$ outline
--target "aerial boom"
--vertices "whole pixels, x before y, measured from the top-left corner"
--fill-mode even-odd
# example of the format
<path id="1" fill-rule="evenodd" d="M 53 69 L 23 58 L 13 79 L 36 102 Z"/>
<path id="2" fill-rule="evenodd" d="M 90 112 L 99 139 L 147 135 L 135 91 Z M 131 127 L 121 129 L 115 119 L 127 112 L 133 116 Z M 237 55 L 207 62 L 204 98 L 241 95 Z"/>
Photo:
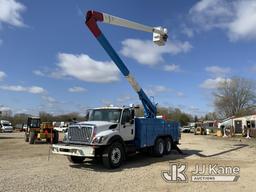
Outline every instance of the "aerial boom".
<path id="1" fill-rule="evenodd" d="M 113 16 L 107 14 L 94 11 L 87 11 L 86 24 L 90 30 L 99 42 L 104 49 L 108 54 L 128 81 L 139 96 L 144 108 L 144 116 L 147 118 L 155 118 L 157 113 L 156 104 L 153 104 L 134 78 L 116 52 L 105 37 L 97 25 L 97 20 L 102 22 L 120 26 L 153 33 L 153 41 L 158 45 L 164 45 L 168 37 L 167 33 L 167 29 L 160 27 L 151 27 L 117 17 Z"/>

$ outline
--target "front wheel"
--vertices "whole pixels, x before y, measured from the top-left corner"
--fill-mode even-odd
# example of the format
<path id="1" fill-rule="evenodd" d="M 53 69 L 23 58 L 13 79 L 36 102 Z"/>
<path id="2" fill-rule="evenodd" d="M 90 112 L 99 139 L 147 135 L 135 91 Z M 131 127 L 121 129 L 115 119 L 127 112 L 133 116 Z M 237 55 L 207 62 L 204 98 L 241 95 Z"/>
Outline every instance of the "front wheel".
<path id="1" fill-rule="evenodd" d="M 34 132 L 30 132 L 29 137 L 29 144 L 34 144 L 35 143 L 35 139 L 36 133 Z"/>
<path id="2" fill-rule="evenodd" d="M 53 134 L 53 144 L 57 144 L 59 141 L 59 135 L 58 131 L 54 131 Z"/>
<path id="3" fill-rule="evenodd" d="M 106 148 L 103 153 L 102 157 L 103 163 L 106 168 L 115 168 L 119 167 L 122 163 L 124 159 L 124 152 L 122 144 L 118 142 L 116 142 Z"/>
<path id="4" fill-rule="evenodd" d="M 73 156 L 69 156 L 67 157 L 70 162 L 76 164 L 80 164 L 84 162 L 85 158 L 86 157 Z"/>

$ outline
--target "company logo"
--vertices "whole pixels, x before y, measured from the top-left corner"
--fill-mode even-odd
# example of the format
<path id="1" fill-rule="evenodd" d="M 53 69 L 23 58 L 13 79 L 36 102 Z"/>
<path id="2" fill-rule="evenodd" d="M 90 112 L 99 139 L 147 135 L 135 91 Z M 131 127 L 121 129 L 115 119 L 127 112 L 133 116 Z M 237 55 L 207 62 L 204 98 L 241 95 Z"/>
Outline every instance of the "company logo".
<path id="1" fill-rule="evenodd" d="M 169 164 L 170 170 L 168 170 L 162 171 L 161 175 L 163 179 L 167 182 L 187 182 L 188 180 L 188 178 L 185 172 L 186 172 L 187 168 L 187 164 L 185 163 L 172 163 L 170 162 Z"/>
<path id="2" fill-rule="evenodd" d="M 237 166 L 223 166 L 216 164 L 196 164 L 194 168 L 191 172 L 191 181 L 194 182 L 237 182 L 240 177 L 240 168 Z M 188 165 L 185 163 L 178 162 L 178 163 L 169 162 L 169 170 L 165 170 L 161 172 L 161 177 L 167 182 L 176 182 L 180 183 L 184 182 L 188 182 L 188 178 L 187 173 L 186 175 Z"/>

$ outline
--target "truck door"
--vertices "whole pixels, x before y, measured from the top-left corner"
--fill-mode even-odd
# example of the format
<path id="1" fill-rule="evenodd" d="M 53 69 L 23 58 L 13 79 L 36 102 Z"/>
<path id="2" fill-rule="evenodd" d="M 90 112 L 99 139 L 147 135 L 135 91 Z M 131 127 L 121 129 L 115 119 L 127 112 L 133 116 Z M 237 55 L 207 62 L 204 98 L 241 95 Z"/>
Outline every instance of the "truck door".
<path id="1" fill-rule="evenodd" d="M 128 109 L 124 109 L 122 115 L 121 123 L 120 134 L 125 141 L 129 141 L 134 139 L 135 135 L 135 129 L 134 114 L 132 110 Z"/>

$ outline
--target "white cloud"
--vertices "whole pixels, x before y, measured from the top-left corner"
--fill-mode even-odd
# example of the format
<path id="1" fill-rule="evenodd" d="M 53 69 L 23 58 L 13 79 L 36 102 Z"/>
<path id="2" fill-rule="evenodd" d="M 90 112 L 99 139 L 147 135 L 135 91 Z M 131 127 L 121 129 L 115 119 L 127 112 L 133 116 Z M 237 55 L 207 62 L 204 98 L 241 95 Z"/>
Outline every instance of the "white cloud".
<path id="1" fill-rule="evenodd" d="M 231 79 L 227 78 L 218 77 L 214 79 L 206 79 L 200 86 L 201 88 L 208 89 L 215 89 L 221 86 L 221 84 L 227 81 L 231 81 L 229 80 Z"/>
<path id="2" fill-rule="evenodd" d="M 112 100 L 108 99 L 102 99 L 101 102 L 102 104 L 107 106 L 113 104 Z"/>
<path id="3" fill-rule="evenodd" d="M 9 24 L 14 26 L 19 27 L 25 26 L 23 22 L 23 20 L 20 14 L 26 10 L 26 7 L 22 4 L 18 2 L 15 0 L 0 0 L 0 22 Z"/>
<path id="4" fill-rule="evenodd" d="M 46 95 L 44 95 L 43 94 L 42 99 L 49 103 L 54 103 L 58 101 L 54 98 Z"/>
<path id="5" fill-rule="evenodd" d="M 115 64 L 113 62 L 107 61 L 98 61 L 94 60 L 87 55 L 85 54 L 76 55 L 64 53 L 59 53 L 58 56 L 58 62 L 57 66 L 60 68 L 58 69 L 50 75 L 53 76 L 56 74 L 58 78 L 61 77 L 72 77 L 83 81 L 101 83 L 106 83 L 116 81 L 120 80 L 119 79 L 119 71 Z"/>
<path id="6" fill-rule="evenodd" d="M 192 7 L 189 12 L 189 15 L 192 21 L 197 24 L 203 29 L 207 29 L 205 30 L 211 29 L 217 27 L 221 28 L 226 26 L 232 20 L 234 16 L 234 12 L 232 11 L 233 5 L 232 3 L 228 3 L 227 1 L 217 0 L 201 0 Z"/>
<path id="7" fill-rule="evenodd" d="M 211 66 L 205 68 L 206 71 L 211 73 L 215 76 L 223 76 L 231 72 L 231 68 L 227 67 Z"/>
<path id="8" fill-rule="evenodd" d="M 237 3 L 235 7 L 236 9 L 236 18 L 231 22 L 229 26 L 229 30 L 230 34 L 229 35 L 232 40 L 243 39 L 256 39 L 256 1 L 242 1 L 238 3 Z"/>
<path id="9" fill-rule="evenodd" d="M 183 97 L 186 95 L 183 92 L 172 89 L 162 85 L 151 85 L 153 86 L 149 86 L 149 88 L 145 89 L 146 94 L 149 96 L 155 96 L 160 95 L 166 93 L 170 94 L 175 95 L 178 97 Z"/>
<path id="10" fill-rule="evenodd" d="M 227 34 L 231 41 L 243 39 L 256 39 L 256 1 L 252 0 L 243 1 L 239 0 L 228 1 L 218 0 L 201 0 L 192 7 L 189 13 L 189 15 L 193 23 L 198 25 L 194 28 L 196 29 L 200 28 L 201 29 L 207 30 L 211 29 L 216 28 L 224 29 L 227 33 Z"/>
<path id="11" fill-rule="evenodd" d="M 6 76 L 5 72 L 1 71 L 0 72 L 0 81 L 4 79 Z"/>
<path id="12" fill-rule="evenodd" d="M 0 89 L 9 91 L 20 92 L 26 92 L 34 94 L 41 94 L 46 92 L 46 90 L 41 87 L 35 86 L 28 87 L 24 87 L 19 85 L 13 85 L 9 86 L 3 85 L 4 86 L 0 86 Z"/>
<path id="13" fill-rule="evenodd" d="M 179 97 L 184 97 L 186 95 L 182 92 L 178 91 L 177 93 L 176 91 L 176 95 Z"/>
<path id="14" fill-rule="evenodd" d="M 130 101 L 135 98 L 130 95 L 123 95 L 117 98 L 117 102 L 123 103 L 126 102 Z"/>
<path id="15" fill-rule="evenodd" d="M 164 65 L 163 67 L 164 71 L 173 72 L 178 72 L 180 69 L 179 65 L 173 64 L 169 65 Z"/>
<path id="16" fill-rule="evenodd" d="M 181 32 L 186 35 L 186 36 L 190 38 L 194 36 L 194 30 L 193 29 L 186 26 L 184 26 Z"/>
<path id="17" fill-rule="evenodd" d="M 0 111 L 11 111 L 11 108 L 6 106 L 0 105 Z"/>
<path id="18" fill-rule="evenodd" d="M 44 72 L 43 72 L 39 70 L 34 70 L 33 73 L 34 74 L 38 76 L 45 76 Z"/>
<path id="19" fill-rule="evenodd" d="M 147 95 L 151 96 L 155 96 L 159 94 L 164 93 L 171 91 L 171 89 L 166 87 L 162 85 L 154 85 L 156 86 L 151 86 L 147 89 L 144 91 L 148 94 Z"/>
<path id="20" fill-rule="evenodd" d="M 83 92 L 87 91 L 88 90 L 82 87 L 76 86 L 74 87 L 72 87 L 67 90 L 70 92 L 76 93 Z"/>
<path id="21" fill-rule="evenodd" d="M 192 47 L 192 45 L 188 42 L 183 42 L 175 41 L 167 42 L 165 46 L 159 46 L 155 45 L 152 41 L 148 40 L 132 39 L 127 39 L 123 41 L 122 42 L 122 46 L 123 46 L 121 50 L 122 55 L 134 59 L 138 62 L 142 64 L 151 65 L 156 65 L 164 61 L 163 56 L 165 54 L 170 54 L 175 55 L 175 54 L 188 52 Z"/>

